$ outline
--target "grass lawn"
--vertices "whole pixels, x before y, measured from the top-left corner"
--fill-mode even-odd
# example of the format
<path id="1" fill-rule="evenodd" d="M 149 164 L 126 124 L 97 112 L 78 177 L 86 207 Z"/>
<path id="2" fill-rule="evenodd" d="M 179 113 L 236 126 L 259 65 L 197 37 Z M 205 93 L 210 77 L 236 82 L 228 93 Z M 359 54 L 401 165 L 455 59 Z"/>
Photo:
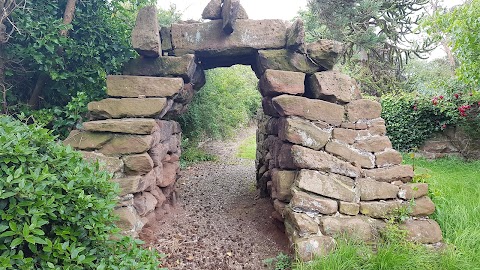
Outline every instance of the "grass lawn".
<path id="1" fill-rule="evenodd" d="M 422 246 L 407 244 L 388 238 L 378 246 L 376 254 L 372 252 L 370 248 L 361 243 L 347 242 L 339 242 L 336 252 L 324 258 L 320 258 L 309 264 L 299 263 L 292 268 L 297 270 L 318 269 L 332 270 L 339 269 L 384 269 L 421 270 L 425 269 L 446 270 L 450 269 L 475 270 L 480 269 L 480 161 L 467 162 L 454 158 L 449 158 L 432 161 L 421 159 L 412 160 L 405 156 L 405 162 L 409 164 L 415 163 L 416 172 L 421 172 L 420 180 L 429 183 L 430 195 L 437 207 L 433 217 L 441 226 L 445 242 L 449 246 L 441 252 L 434 252 Z"/>
<path id="2" fill-rule="evenodd" d="M 239 147 L 237 153 L 237 157 L 246 159 L 255 160 L 256 158 L 256 135 L 254 134 L 243 141 L 241 145 Z"/>

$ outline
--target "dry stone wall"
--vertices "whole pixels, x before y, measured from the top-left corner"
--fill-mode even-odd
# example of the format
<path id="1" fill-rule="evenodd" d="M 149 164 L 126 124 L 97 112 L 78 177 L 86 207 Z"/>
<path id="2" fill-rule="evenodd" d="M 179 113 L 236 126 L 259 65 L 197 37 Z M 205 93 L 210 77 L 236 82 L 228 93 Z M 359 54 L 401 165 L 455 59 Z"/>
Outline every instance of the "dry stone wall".
<path id="1" fill-rule="evenodd" d="M 250 20 L 237 0 L 211 0 L 202 16 L 212 21 L 175 24 L 168 28 L 158 29 L 155 8 L 147 7 L 140 12 L 132 37 L 132 43 L 140 56 L 126 64 L 123 75 L 107 77 L 107 99 L 89 103 L 91 121 L 84 123 L 83 129 L 72 132 L 65 142 L 82 151 L 87 159 L 101 160 L 114 176 L 122 191 L 116 211 L 120 216 L 120 226 L 129 233 L 136 234 L 144 224 L 162 216 L 175 200 L 175 183 L 179 170 L 181 131 L 177 122 L 171 120 L 185 111 L 194 94 L 205 82 L 204 69 L 239 64 L 251 65 L 259 79 L 259 89 L 263 97 L 257 135 L 257 185 L 261 195 L 271 197 L 275 212 L 271 215 L 285 223 L 287 235 L 301 260 L 310 260 L 313 256 L 326 254 L 335 247 L 335 235 L 346 233 L 370 242 L 375 241 L 387 218 L 402 208 L 411 208 L 411 218 L 403 225 L 408 231 L 411 239 L 423 243 L 433 243 L 442 240 L 439 225 L 427 217 L 434 212 L 435 206 L 427 196 L 428 184 L 412 183 L 413 171 L 410 166 L 401 165 L 402 156 L 394 150 L 386 134 L 385 123 L 380 117 L 381 107 L 379 103 L 361 97 L 360 89 L 354 80 L 332 69 L 337 57 L 343 50 L 341 43 L 323 40 L 312 43 L 305 43 L 303 22 L 297 21 L 292 24 L 278 20 Z"/>

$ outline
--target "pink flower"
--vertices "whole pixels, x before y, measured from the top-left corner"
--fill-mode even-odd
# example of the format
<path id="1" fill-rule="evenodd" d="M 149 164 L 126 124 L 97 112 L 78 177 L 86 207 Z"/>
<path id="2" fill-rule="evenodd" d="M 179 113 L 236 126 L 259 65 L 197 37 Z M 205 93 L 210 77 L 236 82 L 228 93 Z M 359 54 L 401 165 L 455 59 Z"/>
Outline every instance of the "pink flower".
<path id="1" fill-rule="evenodd" d="M 444 100 L 444 96 L 442 95 L 438 97 L 442 100 L 443 98 Z"/>
<path id="2" fill-rule="evenodd" d="M 459 98 L 459 94 L 457 93 L 453 95 L 456 97 L 454 98 L 458 99 Z"/>

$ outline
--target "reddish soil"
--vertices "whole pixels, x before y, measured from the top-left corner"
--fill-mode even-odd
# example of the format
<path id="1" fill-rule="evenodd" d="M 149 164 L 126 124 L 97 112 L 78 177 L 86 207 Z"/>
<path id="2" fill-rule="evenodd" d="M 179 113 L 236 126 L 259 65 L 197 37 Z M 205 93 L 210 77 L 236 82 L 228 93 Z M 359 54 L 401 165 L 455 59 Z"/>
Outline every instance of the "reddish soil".
<path id="1" fill-rule="evenodd" d="M 169 269 L 200 269 L 204 270 L 249 269 L 255 270 L 268 268 L 264 265 L 263 260 L 277 256 L 280 252 L 289 253 L 288 242 L 281 226 L 270 216 L 274 209 L 270 200 L 265 198 L 259 198 L 258 193 L 255 189 L 255 170 L 254 161 L 236 158 L 236 150 L 243 140 L 254 133 L 256 129 L 250 128 L 242 133 L 236 138 L 228 142 L 212 141 L 204 144 L 202 148 L 220 157 L 218 162 L 203 162 L 192 166 L 181 172 L 182 176 L 177 183 L 177 205 L 157 223 L 146 226 L 140 236 L 150 246 L 155 247 L 158 251 L 167 255 L 163 265 Z"/>

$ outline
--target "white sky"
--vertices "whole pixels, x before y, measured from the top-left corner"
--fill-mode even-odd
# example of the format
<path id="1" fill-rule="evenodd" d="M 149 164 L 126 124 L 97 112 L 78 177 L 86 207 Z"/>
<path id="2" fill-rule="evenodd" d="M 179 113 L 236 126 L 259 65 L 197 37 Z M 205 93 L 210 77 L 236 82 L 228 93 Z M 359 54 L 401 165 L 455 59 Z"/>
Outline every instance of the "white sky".
<path id="1" fill-rule="evenodd" d="M 250 19 L 277 19 L 290 20 L 294 18 L 300 9 L 306 9 L 307 0 L 241 0 L 240 2 L 245 9 Z M 201 18 L 203 10 L 209 2 L 211 0 L 158 0 L 158 6 L 165 9 L 169 8 L 170 4 L 175 4 L 178 10 L 182 11 L 184 20 L 193 19 L 197 20 Z M 465 0 L 444 0 L 442 5 L 450 8 L 450 7 L 461 4 Z M 437 58 L 442 57 L 446 53 L 440 48 L 438 48 L 432 52 L 432 57 Z"/>
<path id="2" fill-rule="evenodd" d="M 295 17 L 298 11 L 306 8 L 307 0 L 241 0 L 240 3 L 245 9 L 250 19 L 279 19 L 290 20 Z M 200 19 L 203 10 L 209 2 L 211 0 L 158 0 L 158 5 L 163 8 L 168 8 L 173 2 L 179 10 L 183 12 L 183 20 L 194 19 Z"/>

